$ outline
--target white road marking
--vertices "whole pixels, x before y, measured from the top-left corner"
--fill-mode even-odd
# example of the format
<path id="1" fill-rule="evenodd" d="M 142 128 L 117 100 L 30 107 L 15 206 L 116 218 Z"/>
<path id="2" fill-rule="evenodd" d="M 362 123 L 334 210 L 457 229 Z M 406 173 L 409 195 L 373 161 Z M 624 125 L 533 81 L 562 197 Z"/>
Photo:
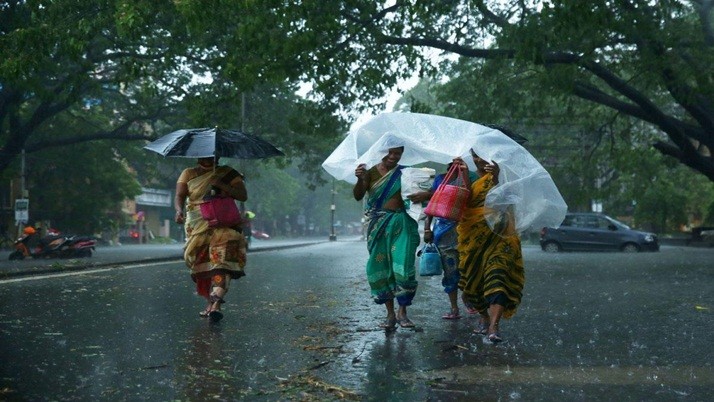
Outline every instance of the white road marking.
<path id="1" fill-rule="evenodd" d="M 48 279 L 62 277 L 74 276 L 120 270 L 132 269 L 167 264 L 171 264 L 182 261 L 178 259 L 174 261 L 164 261 L 132 265 L 123 265 L 119 264 L 115 266 L 102 268 L 81 270 L 68 272 L 48 274 L 39 274 L 30 276 L 0 280 L 0 285 L 10 283 Z"/>

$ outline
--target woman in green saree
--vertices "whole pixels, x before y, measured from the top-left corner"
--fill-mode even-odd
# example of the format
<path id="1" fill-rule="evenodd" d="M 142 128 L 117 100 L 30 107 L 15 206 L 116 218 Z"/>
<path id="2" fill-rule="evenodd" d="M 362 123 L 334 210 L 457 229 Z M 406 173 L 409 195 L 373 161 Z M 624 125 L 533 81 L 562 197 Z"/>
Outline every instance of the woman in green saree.
<path id="1" fill-rule="evenodd" d="M 246 263 L 246 242 L 238 227 L 210 227 L 201 215 L 200 206 L 204 197 L 213 191 L 240 201 L 247 201 L 247 194 L 242 175 L 229 166 L 216 166 L 218 158 L 198 158 L 198 166 L 184 170 L 177 181 L 175 201 L 176 216 L 175 221 L 180 224 L 184 224 L 186 236 L 186 244 L 184 250 L 184 259 L 191 272 L 191 276 L 197 287 L 197 293 L 207 299 L 208 306 L 199 314 L 203 317 L 209 317 L 213 321 L 219 321 L 223 316 L 221 308 L 231 280 L 246 275 L 243 270 Z"/>
<path id="2" fill-rule="evenodd" d="M 362 200 L 367 193 L 366 215 L 369 221 L 367 236 L 369 255 L 366 271 L 372 297 L 376 303 L 385 305 L 387 310 L 387 318 L 380 326 L 389 330 L 394 329 L 397 323 L 402 327 L 415 327 L 407 315 L 407 306 L 411 305 L 417 286 L 415 266 L 415 254 L 420 241 L 417 224 L 406 212 L 404 202 L 401 196 L 401 171 L 398 163 L 403 152 L 403 147 L 389 148 L 389 153 L 379 163 L 368 170 L 364 164 L 358 166 L 354 172 L 358 180 L 353 189 L 353 194 L 356 200 Z M 394 311 L 394 301 L 395 297 L 399 306 L 398 311 Z"/>

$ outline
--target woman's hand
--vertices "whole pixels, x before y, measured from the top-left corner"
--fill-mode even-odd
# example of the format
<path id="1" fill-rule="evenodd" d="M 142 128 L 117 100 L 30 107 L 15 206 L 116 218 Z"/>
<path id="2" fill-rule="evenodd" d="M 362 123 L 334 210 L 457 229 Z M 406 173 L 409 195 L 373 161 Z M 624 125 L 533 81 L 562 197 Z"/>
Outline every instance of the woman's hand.
<path id="1" fill-rule="evenodd" d="M 433 242 L 433 233 L 431 230 L 427 229 L 425 229 L 423 239 L 425 243 L 429 243 Z"/>
<path id="2" fill-rule="evenodd" d="M 495 161 L 491 161 L 491 163 L 485 165 L 484 167 L 484 171 L 485 171 L 492 174 L 494 182 L 497 184 L 500 171 L 500 167 L 499 166 Z"/>
<path id="3" fill-rule="evenodd" d="M 422 191 L 410 195 L 406 197 L 412 202 L 415 203 L 422 203 L 429 200 L 430 199 L 432 195 L 431 191 Z"/>
<path id="4" fill-rule="evenodd" d="M 175 218 L 175 222 L 178 224 L 182 224 L 185 222 L 185 218 L 184 213 L 183 211 L 176 211 Z"/>
<path id="5" fill-rule="evenodd" d="M 362 181 L 366 178 L 367 172 L 366 164 L 361 164 L 356 167 L 355 171 L 355 175 L 358 179 L 358 180 Z"/>
<path id="6" fill-rule="evenodd" d="M 464 160 L 460 157 L 455 157 L 452 161 L 452 163 L 457 165 L 461 170 L 467 172 L 468 174 L 468 166 Z"/>

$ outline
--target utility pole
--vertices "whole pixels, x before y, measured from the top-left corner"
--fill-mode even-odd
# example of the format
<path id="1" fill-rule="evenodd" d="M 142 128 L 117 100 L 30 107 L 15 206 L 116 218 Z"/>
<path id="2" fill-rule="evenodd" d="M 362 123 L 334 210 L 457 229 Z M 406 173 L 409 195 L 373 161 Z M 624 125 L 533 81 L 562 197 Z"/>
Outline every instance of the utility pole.
<path id="1" fill-rule="evenodd" d="M 245 133 L 245 120 L 246 102 L 245 93 L 243 90 L 241 93 L 241 131 Z M 245 214 L 245 202 L 241 200 L 240 205 L 240 210 L 242 214 Z M 246 174 L 243 171 L 243 165 L 241 160 L 238 161 L 240 171 L 241 169 L 241 174 Z M 250 234 L 247 235 L 250 236 Z"/>
<path id="2" fill-rule="evenodd" d="M 24 147 L 21 152 L 21 198 L 27 198 L 26 195 L 26 186 L 25 177 L 26 173 L 25 162 L 25 152 Z"/>
<path id="3" fill-rule="evenodd" d="M 330 242 L 331 241 L 336 241 L 335 226 L 335 212 L 336 208 L 335 199 L 335 180 L 333 177 L 332 181 L 331 198 L 331 233 L 329 237 Z"/>
<path id="4" fill-rule="evenodd" d="M 19 199 L 15 199 L 15 216 L 17 228 L 17 236 L 19 237 L 22 235 L 23 225 L 29 221 L 29 204 L 26 187 L 26 175 L 25 152 L 24 147 L 21 152 L 20 192 Z"/>

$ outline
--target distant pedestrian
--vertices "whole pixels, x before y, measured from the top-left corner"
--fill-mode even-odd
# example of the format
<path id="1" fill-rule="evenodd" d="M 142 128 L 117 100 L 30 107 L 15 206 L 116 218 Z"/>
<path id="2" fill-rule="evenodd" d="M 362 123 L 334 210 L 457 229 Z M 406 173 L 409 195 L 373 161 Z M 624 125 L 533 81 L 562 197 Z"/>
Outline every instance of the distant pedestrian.
<path id="1" fill-rule="evenodd" d="M 463 293 L 463 297 L 479 311 L 480 318 L 476 333 L 487 335 L 488 339 L 493 343 L 502 342 L 499 325 L 502 318 L 509 318 L 514 315 L 521 300 L 525 279 L 520 239 L 515 231 L 513 217 L 504 214 L 500 223 L 492 229 L 486 220 L 486 215 L 491 212 L 485 206 L 486 194 L 497 185 L 500 169 L 498 164 L 484 160 L 471 149 L 471 154 L 480 178 L 470 185 L 471 195 L 467 206 L 457 227 L 460 262 L 459 269 L 460 276 L 459 287 Z M 459 163 L 462 169 L 468 169 L 467 165 L 458 157 L 453 163 Z"/>
<path id="2" fill-rule="evenodd" d="M 231 280 L 245 276 L 244 267 L 246 263 L 246 242 L 238 227 L 211 227 L 201 214 L 200 207 L 204 197 L 213 191 L 240 201 L 247 201 L 247 193 L 241 173 L 227 166 L 216 166 L 218 158 L 198 158 L 198 166 L 185 169 L 177 180 L 175 202 L 176 216 L 174 221 L 185 226 L 186 240 L 184 259 L 191 272 L 191 276 L 197 287 L 197 293 L 205 298 L 209 304 L 199 314 L 203 317 L 209 317 L 213 321 L 219 321 L 223 316 L 221 308 Z"/>
<path id="3" fill-rule="evenodd" d="M 459 263 L 459 254 L 457 248 L 457 237 L 456 227 L 458 222 L 442 218 L 426 215 L 424 227 L 424 234 L 423 239 L 425 243 L 434 243 L 439 249 L 443 271 L 442 284 L 444 291 L 448 296 L 450 310 L 442 315 L 443 319 L 450 320 L 461 319 L 458 303 Z M 423 202 L 428 201 L 445 178 L 446 172 L 436 176 L 430 190 L 416 193 L 408 197 L 413 202 Z M 464 302 L 468 312 L 475 315 L 478 311 L 465 300 Z M 469 171 L 469 180 L 474 180 L 478 177 Z M 448 163 L 447 172 L 451 167 L 453 163 Z M 460 178 L 455 178 L 449 184 L 453 183 Z"/>
<path id="4" fill-rule="evenodd" d="M 395 328 L 397 323 L 402 327 L 412 327 L 416 325 L 407 317 L 407 306 L 411 305 L 417 288 L 415 265 L 415 256 L 419 241 L 419 237 L 417 223 L 407 214 L 401 194 L 401 168 L 398 164 L 403 152 L 403 147 L 389 149 L 388 153 L 379 163 L 368 170 L 365 164 L 358 165 L 354 173 L 358 180 L 353 189 L 354 198 L 361 201 L 367 193 L 366 214 L 368 219 L 367 242 L 369 257 L 366 268 L 367 277 L 374 302 L 386 305 L 387 316 L 381 327 L 390 330 Z M 394 302 L 395 297 L 399 306 L 396 314 Z"/>

